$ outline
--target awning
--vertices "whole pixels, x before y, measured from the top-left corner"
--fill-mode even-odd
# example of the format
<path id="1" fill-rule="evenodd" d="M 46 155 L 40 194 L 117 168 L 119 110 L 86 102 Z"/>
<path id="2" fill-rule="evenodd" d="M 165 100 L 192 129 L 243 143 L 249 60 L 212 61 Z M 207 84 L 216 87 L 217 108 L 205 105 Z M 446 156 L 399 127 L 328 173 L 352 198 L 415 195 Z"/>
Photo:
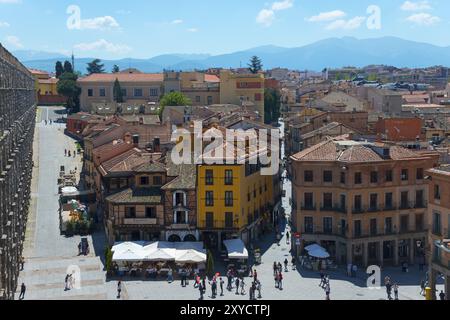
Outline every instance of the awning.
<path id="1" fill-rule="evenodd" d="M 306 247 L 305 246 L 305 250 L 309 252 L 312 251 L 322 251 L 326 252 L 326 249 L 325 249 L 319 245 L 317 244 L 313 244 L 311 245 L 310 245 Z"/>
<path id="2" fill-rule="evenodd" d="M 158 249 L 144 256 L 143 260 L 146 261 L 151 261 L 155 262 L 164 261 L 174 261 L 175 259 L 175 257 L 164 249 Z"/>
<path id="3" fill-rule="evenodd" d="M 248 259 L 248 252 L 243 241 L 240 239 L 235 239 L 231 240 L 227 240 L 223 241 L 224 244 L 227 249 L 228 253 L 228 258 L 233 259 Z"/>
<path id="4" fill-rule="evenodd" d="M 174 260 L 178 263 L 206 263 L 207 259 L 207 258 L 206 254 L 193 250 L 188 250 L 183 253 L 178 257 Z"/>
<path id="5" fill-rule="evenodd" d="M 126 251 L 118 252 L 114 252 L 113 257 L 113 261 L 142 261 L 143 257 L 142 256 L 139 252 L 136 252 L 131 249 L 127 249 Z"/>
<path id="6" fill-rule="evenodd" d="M 313 251 L 309 251 L 309 256 L 321 259 L 326 259 L 330 257 L 330 255 L 325 251 L 319 250 L 315 250 Z"/>

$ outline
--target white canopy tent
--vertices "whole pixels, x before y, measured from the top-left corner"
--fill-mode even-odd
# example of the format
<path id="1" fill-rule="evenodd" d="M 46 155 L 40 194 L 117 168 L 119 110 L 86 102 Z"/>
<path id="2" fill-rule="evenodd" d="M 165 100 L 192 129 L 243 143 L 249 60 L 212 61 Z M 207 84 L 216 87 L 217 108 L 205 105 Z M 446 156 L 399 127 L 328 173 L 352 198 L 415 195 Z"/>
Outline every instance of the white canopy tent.
<path id="1" fill-rule="evenodd" d="M 223 241 L 224 244 L 227 249 L 228 253 L 228 258 L 231 259 L 248 259 L 248 251 L 245 246 L 244 242 L 240 239 L 233 239 L 231 240 L 227 240 Z"/>
<path id="2" fill-rule="evenodd" d="M 141 252 L 137 252 L 131 249 L 127 249 L 127 250 L 120 252 L 114 252 L 113 257 L 113 261 L 129 261 L 131 262 L 142 261 L 143 256 L 142 256 Z"/>
<path id="3" fill-rule="evenodd" d="M 309 256 L 316 258 L 322 259 L 326 259 L 330 257 L 329 253 L 325 252 L 327 251 L 319 250 L 313 250 L 308 252 Z"/>

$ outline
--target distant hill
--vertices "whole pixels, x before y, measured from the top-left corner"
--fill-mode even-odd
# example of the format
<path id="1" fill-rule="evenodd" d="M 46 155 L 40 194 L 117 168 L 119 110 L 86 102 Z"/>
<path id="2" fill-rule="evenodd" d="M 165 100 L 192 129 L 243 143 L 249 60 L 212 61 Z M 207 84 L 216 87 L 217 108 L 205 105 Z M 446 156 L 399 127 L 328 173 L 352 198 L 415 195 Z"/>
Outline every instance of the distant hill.
<path id="1" fill-rule="evenodd" d="M 412 41 L 394 37 L 387 37 L 368 39 L 358 39 L 350 37 L 332 38 L 319 41 L 305 46 L 293 48 L 286 48 L 268 45 L 232 53 L 213 56 L 207 54 L 203 55 L 179 54 L 166 54 L 147 59 L 139 59 L 103 60 L 107 71 L 111 70 L 115 63 L 122 69 L 133 67 L 145 72 L 160 72 L 165 69 L 174 70 L 181 70 L 206 69 L 212 67 L 235 68 L 240 66 L 245 67 L 252 56 L 257 55 L 262 59 L 265 69 L 280 67 L 303 70 L 305 69 L 319 71 L 325 68 L 336 68 L 349 65 L 359 67 L 374 64 L 392 65 L 398 67 L 424 67 L 436 65 L 450 66 L 450 47 L 441 47 L 429 44 Z M 13 53 L 29 67 L 46 70 L 53 71 L 57 57 L 29 59 L 31 57 L 44 57 L 45 53 L 40 52 L 34 54 L 23 51 L 17 51 Z M 85 73 L 85 65 L 94 58 L 76 59 L 76 69 Z"/>

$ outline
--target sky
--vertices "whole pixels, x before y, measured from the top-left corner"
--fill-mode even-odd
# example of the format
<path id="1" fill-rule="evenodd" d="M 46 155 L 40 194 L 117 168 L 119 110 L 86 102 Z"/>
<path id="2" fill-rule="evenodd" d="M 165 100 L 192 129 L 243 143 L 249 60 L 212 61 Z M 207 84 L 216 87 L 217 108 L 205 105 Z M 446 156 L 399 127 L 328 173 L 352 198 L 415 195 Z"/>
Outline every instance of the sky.
<path id="1" fill-rule="evenodd" d="M 181 53 L 224 54 L 264 45 L 273 45 L 285 47 L 298 47 L 328 38 L 350 36 L 358 38 L 369 38 L 391 36 L 443 46 L 450 46 L 450 1 L 446 0 L 284 0 L 273 1 L 253 0 L 77 0 L 0 0 L 0 41 L 8 50 L 34 50 L 70 54 L 73 50 L 77 57 L 99 57 L 103 59 L 136 58 L 148 58 L 162 54 Z"/>

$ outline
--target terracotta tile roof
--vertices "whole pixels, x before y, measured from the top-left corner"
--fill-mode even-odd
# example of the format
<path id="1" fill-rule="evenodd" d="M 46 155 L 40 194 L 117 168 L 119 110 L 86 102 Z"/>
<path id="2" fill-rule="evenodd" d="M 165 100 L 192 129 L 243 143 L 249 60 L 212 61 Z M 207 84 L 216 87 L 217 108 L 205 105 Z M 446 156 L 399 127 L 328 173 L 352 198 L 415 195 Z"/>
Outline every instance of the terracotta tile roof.
<path id="1" fill-rule="evenodd" d="M 135 203 L 156 204 L 160 204 L 162 200 L 162 195 L 161 188 L 157 188 L 129 188 L 127 189 L 112 195 L 106 198 L 107 201 L 112 202 L 118 204 L 125 204 L 130 203 L 137 204 Z"/>
<path id="2" fill-rule="evenodd" d="M 220 78 L 216 75 L 205 74 L 205 82 L 211 82 L 218 83 L 220 82 Z"/>
<path id="3" fill-rule="evenodd" d="M 120 73 L 112 74 L 106 73 L 101 74 L 93 74 L 77 80 L 81 83 L 98 82 L 114 82 L 117 78 L 121 82 L 164 82 L 164 74 L 155 74 L 145 73 L 141 74 L 135 73 L 131 74 L 127 73 L 124 74 Z"/>
<path id="4" fill-rule="evenodd" d="M 394 160 L 398 160 L 416 158 L 420 158 L 423 157 L 419 154 L 415 152 L 405 148 L 398 146 L 391 146 L 390 151 L 390 157 Z"/>
<path id="5" fill-rule="evenodd" d="M 335 142 L 331 140 L 329 140 L 320 143 L 312 147 L 302 151 L 292 156 L 293 160 L 314 161 L 335 161 L 337 158 L 337 150 Z"/>
<path id="6" fill-rule="evenodd" d="M 355 146 L 347 149 L 340 155 L 338 159 L 339 161 L 348 162 L 374 162 L 383 161 L 383 159 L 375 152 L 371 149 L 367 147 L 361 146 Z"/>
<path id="7" fill-rule="evenodd" d="M 144 163 L 135 167 L 133 171 L 140 173 L 166 173 L 166 168 L 164 164 L 159 162 L 155 162 L 150 159 Z"/>
<path id="8" fill-rule="evenodd" d="M 144 164 L 145 161 L 150 159 L 142 156 L 143 152 L 136 148 L 134 148 L 117 156 L 105 162 L 100 166 L 100 170 L 104 176 L 111 173 L 132 172 L 135 167 L 139 165 Z"/>

